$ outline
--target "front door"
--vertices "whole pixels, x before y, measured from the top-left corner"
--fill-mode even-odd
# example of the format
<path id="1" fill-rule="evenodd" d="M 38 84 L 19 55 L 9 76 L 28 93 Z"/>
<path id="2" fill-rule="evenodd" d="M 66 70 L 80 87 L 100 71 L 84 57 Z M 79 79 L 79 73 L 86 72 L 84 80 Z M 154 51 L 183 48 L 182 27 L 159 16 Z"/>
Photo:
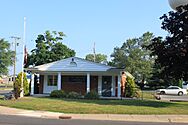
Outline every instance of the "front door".
<path id="1" fill-rule="evenodd" d="M 39 86 L 40 86 L 39 82 L 39 78 L 36 74 L 34 77 L 34 94 L 39 94 Z"/>
<path id="2" fill-rule="evenodd" d="M 91 76 L 90 79 L 90 91 L 94 91 L 98 93 L 98 76 Z"/>
<path id="3" fill-rule="evenodd" d="M 102 79 L 102 96 L 107 97 L 111 97 L 111 89 L 112 85 L 111 87 L 112 83 L 112 76 L 103 76 Z"/>

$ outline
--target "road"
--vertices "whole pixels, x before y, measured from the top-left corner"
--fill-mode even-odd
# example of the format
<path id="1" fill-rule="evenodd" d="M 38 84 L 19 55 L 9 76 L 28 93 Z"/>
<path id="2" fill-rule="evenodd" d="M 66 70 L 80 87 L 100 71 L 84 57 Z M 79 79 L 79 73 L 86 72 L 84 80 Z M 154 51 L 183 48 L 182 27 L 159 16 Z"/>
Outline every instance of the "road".
<path id="1" fill-rule="evenodd" d="M 0 115 L 0 125 L 159 125 L 157 124 L 164 125 L 186 125 L 188 124 L 178 123 L 151 123 L 135 122 L 126 122 L 110 121 L 102 121 L 86 120 L 62 120 L 46 119 L 34 118 L 26 117 L 16 116 L 12 116 Z"/>
<path id="2" fill-rule="evenodd" d="M 0 90 L 0 95 L 3 95 L 10 92 L 12 90 Z"/>
<path id="3" fill-rule="evenodd" d="M 161 100 L 174 101 L 187 101 L 188 103 L 188 95 L 179 96 L 177 95 L 161 95 Z"/>

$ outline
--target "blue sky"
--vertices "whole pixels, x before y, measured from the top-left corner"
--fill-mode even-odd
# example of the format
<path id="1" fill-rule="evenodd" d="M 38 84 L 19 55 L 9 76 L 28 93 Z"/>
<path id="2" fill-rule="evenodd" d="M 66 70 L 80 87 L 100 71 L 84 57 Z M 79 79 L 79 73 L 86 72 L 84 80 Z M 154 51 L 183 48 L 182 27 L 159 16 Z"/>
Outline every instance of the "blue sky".
<path id="1" fill-rule="evenodd" d="M 159 36 L 164 36 L 168 33 L 162 30 L 161 29 L 161 22 L 158 18 L 165 13 L 169 12 L 171 9 L 168 4 L 168 0 L 101 0 L 5 0 L 0 2 L 1 7 L 0 10 L 1 14 L 0 31 L 0 38 L 4 38 L 10 42 L 10 44 L 14 40 L 9 38 L 12 36 L 16 36 L 23 37 L 23 21 L 24 15 L 27 19 L 26 24 L 26 44 L 29 51 L 35 47 L 35 40 L 38 34 L 44 33 L 46 30 L 55 31 L 63 31 L 67 36 L 63 41 L 68 47 L 76 51 L 76 56 L 84 58 L 86 54 L 92 53 L 93 43 L 96 42 L 96 52 L 108 55 L 108 59 L 110 59 L 110 55 L 113 51 L 113 48 L 117 46 L 121 46 L 123 42 L 127 39 L 141 36 L 145 32 L 149 31 L 154 33 L 154 35 Z M 17 68 L 17 72 L 19 72 L 21 68 L 21 55 L 21 46 L 18 47 Z M 9 73 L 13 72 L 11 68 Z"/>

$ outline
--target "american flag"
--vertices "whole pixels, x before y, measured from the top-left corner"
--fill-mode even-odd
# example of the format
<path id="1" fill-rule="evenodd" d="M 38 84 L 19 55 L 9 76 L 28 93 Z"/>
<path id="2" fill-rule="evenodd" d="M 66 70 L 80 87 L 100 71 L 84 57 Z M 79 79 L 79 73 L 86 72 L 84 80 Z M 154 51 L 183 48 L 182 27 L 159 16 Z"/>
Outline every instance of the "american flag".
<path id="1" fill-rule="evenodd" d="M 28 54 L 26 46 L 24 48 L 24 65 L 28 64 L 27 63 Z"/>

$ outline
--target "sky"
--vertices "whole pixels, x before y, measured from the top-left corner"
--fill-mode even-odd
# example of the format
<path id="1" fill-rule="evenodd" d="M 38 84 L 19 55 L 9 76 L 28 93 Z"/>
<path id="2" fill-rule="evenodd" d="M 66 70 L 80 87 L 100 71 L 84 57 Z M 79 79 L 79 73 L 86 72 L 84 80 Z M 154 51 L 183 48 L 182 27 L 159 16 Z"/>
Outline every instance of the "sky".
<path id="1" fill-rule="evenodd" d="M 12 50 L 14 46 L 12 43 L 15 40 L 10 38 L 12 36 L 16 36 L 22 38 L 18 41 L 20 44 L 17 48 L 17 64 L 16 71 L 17 73 L 21 71 L 22 44 L 23 38 L 24 26 L 24 17 L 26 17 L 26 45 L 29 52 L 35 48 L 35 42 L 37 35 L 42 34 L 47 30 L 54 31 L 59 31 L 63 32 L 67 35 L 62 42 L 70 48 L 76 51 L 76 56 L 84 59 L 87 54 L 92 53 L 94 42 L 96 47 L 96 53 L 101 53 L 107 55 L 109 60 L 114 48 L 117 47 L 121 47 L 126 40 L 130 38 L 140 37 L 144 33 L 148 31 L 154 33 L 155 36 L 161 36 L 165 37 L 167 34 L 167 32 L 161 29 L 161 20 L 159 19 L 163 14 L 167 13 L 172 10 L 169 5 L 167 0 L 99 0 L 1 0 L 0 3 L 0 19 L 1 17 L 0 26 L 0 38 L 3 38 L 11 43 Z M 13 70 L 11 67 L 9 73 L 13 75 Z"/>

